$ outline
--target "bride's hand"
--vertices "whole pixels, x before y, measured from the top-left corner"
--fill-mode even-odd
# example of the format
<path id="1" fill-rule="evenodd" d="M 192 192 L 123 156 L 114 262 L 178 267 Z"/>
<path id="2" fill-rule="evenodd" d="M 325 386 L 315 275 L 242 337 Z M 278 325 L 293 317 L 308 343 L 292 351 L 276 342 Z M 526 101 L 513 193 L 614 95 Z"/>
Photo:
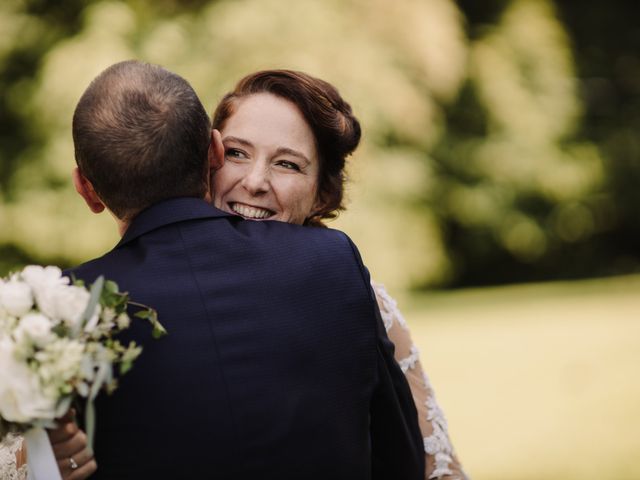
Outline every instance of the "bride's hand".
<path id="1" fill-rule="evenodd" d="M 67 414 L 58 421 L 58 428 L 47 431 L 59 469 L 63 480 L 84 480 L 94 473 L 97 469 L 97 465 L 92 452 L 88 447 L 86 434 L 78 428 L 74 420 L 75 416 L 75 412 L 71 409 Z"/>

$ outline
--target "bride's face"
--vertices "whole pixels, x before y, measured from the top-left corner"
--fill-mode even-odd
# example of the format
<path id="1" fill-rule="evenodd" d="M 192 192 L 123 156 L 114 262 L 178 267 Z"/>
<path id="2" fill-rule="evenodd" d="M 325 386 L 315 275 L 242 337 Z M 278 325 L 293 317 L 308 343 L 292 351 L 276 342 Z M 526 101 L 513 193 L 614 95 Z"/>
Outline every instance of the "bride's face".
<path id="1" fill-rule="evenodd" d="M 254 220 L 275 220 L 298 224 L 302 224 L 318 207 L 318 192 L 319 160 L 313 133 L 298 108 L 293 103 L 268 93 L 252 94 L 237 101 L 235 111 L 226 121 L 221 133 L 225 151 L 225 165 L 215 173 L 213 180 L 213 202 L 217 208 Z"/>

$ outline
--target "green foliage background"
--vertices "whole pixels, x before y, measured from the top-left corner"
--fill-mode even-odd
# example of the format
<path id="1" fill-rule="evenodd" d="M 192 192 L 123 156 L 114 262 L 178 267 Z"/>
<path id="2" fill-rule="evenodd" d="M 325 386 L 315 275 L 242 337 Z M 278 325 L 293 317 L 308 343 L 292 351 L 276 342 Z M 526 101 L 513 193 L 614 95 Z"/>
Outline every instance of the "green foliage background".
<path id="1" fill-rule="evenodd" d="M 557 4 L 549 0 L 522 0 L 483 2 L 439 0 L 298 0 L 86 1 L 8 0 L 0 6 L 0 271 L 29 262 L 75 265 L 114 246 L 117 234 L 108 216 L 91 216 L 73 190 L 69 175 L 74 165 L 70 126 L 74 105 L 92 78 L 111 63 L 132 57 L 164 65 L 189 79 L 209 109 L 243 74 L 263 68 L 282 67 L 304 70 L 333 82 L 352 104 L 364 127 L 364 143 L 351 161 L 350 208 L 334 225 L 348 232 L 361 247 L 374 276 L 397 289 L 475 285 L 627 273 L 638 270 L 637 182 L 639 175 L 639 30 L 623 9 Z M 608 28 L 592 19 L 608 14 Z"/>

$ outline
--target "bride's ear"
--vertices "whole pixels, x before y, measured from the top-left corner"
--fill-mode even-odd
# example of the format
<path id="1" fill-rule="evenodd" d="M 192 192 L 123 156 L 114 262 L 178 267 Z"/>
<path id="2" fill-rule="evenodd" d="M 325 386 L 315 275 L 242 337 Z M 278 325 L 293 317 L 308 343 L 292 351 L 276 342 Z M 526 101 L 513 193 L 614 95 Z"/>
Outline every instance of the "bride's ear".
<path id="1" fill-rule="evenodd" d="M 100 213 L 105 210 L 106 207 L 95 191 L 90 181 L 82 174 L 77 166 L 73 171 L 72 175 L 75 188 L 78 193 L 84 200 L 93 213 Z"/>
<path id="2" fill-rule="evenodd" d="M 312 207 L 310 218 L 316 216 L 320 215 L 327 206 L 327 202 L 323 197 L 322 193 L 318 193 L 315 201 Z"/>
<path id="3" fill-rule="evenodd" d="M 221 168 L 224 164 L 224 146 L 222 142 L 221 134 L 217 129 L 213 129 L 211 133 L 211 141 L 210 146 L 208 152 L 208 158 L 209 166 L 212 172 L 217 170 Z"/>

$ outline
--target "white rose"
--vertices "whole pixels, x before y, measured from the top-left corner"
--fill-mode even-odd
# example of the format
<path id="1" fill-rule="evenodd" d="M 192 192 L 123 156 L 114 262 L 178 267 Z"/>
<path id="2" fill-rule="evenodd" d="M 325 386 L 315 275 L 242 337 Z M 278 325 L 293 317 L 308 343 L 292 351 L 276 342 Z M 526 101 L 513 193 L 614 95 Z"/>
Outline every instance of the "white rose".
<path id="1" fill-rule="evenodd" d="M 47 397 L 40 385 L 37 374 L 28 368 L 26 364 L 16 360 L 14 353 L 14 345 L 8 337 L 2 337 L 0 341 L 0 381 L 0 416 L 9 421 L 25 423 L 35 420 L 51 420 L 55 419 L 57 398 Z"/>
<path id="2" fill-rule="evenodd" d="M 40 314 L 34 313 L 30 313 L 21 318 L 15 332 L 16 337 L 21 341 L 26 337 L 36 345 L 42 348 L 55 337 L 51 331 L 53 325 L 50 319 Z"/>
<path id="3" fill-rule="evenodd" d="M 52 318 L 56 318 L 56 314 L 53 293 L 56 290 L 61 286 L 66 286 L 69 282 L 68 277 L 63 277 L 60 268 L 53 266 L 42 267 L 40 266 L 32 265 L 24 268 L 20 275 L 25 282 L 32 288 L 39 309 L 46 315 Z"/>
<path id="4" fill-rule="evenodd" d="M 70 286 L 66 286 L 55 289 L 52 293 L 55 297 L 54 302 L 57 316 L 72 328 L 78 324 L 87 307 L 90 298 L 90 294 L 84 287 Z"/>
<path id="5" fill-rule="evenodd" d="M 69 284 L 69 277 L 63 277 L 60 268 L 53 266 L 44 267 L 35 265 L 31 265 L 24 268 L 20 274 L 23 280 L 28 284 L 36 291 L 44 287 L 49 287 L 59 285 L 65 285 Z"/>
<path id="6" fill-rule="evenodd" d="M 58 312 L 56 298 L 58 294 L 58 290 L 66 287 L 62 286 L 54 286 L 50 287 L 42 287 L 38 290 L 34 291 L 35 300 L 38 308 L 42 314 L 52 319 L 59 319 L 60 317 Z"/>
<path id="7" fill-rule="evenodd" d="M 27 313 L 33 307 L 33 297 L 31 289 L 29 285 L 23 282 L 11 280 L 12 281 L 0 283 L 0 305 L 2 305 L 2 309 L 12 316 L 19 317 Z"/>

